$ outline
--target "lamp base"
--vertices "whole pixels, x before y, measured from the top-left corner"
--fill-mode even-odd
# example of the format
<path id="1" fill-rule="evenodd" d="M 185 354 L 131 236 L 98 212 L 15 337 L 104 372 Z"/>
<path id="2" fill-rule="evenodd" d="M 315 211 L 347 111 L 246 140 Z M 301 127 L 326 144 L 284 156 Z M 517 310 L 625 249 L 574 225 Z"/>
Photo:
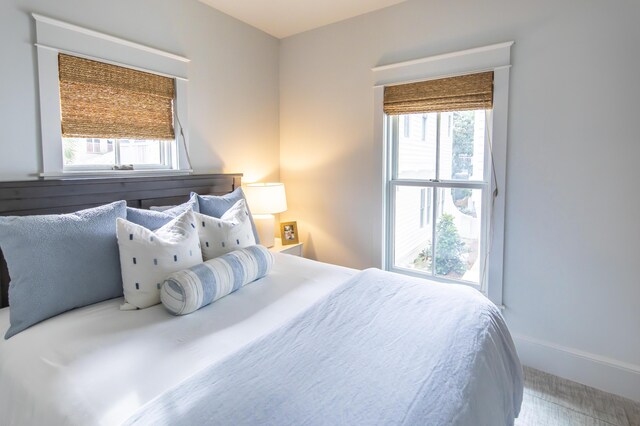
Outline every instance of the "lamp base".
<path id="1" fill-rule="evenodd" d="M 274 235 L 275 231 L 275 216 L 271 214 L 264 214 L 262 215 L 253 215 L 254 222 L 256 226 L 257 233 L 261 244 L 268 248 L 273 247 L 275 243 Z"/>

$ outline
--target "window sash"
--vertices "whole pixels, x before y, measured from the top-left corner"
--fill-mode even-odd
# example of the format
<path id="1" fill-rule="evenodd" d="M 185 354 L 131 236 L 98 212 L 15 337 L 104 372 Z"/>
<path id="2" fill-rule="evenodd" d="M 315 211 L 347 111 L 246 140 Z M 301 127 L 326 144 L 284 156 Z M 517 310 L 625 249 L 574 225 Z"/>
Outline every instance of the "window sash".
<path id="1" fill-rule="evenodd" d="M 423 278 L 427 278 L 442 282 L 463 284 L 482 289 L 486 265 L 487 245 L 489 230 L 488 216 L 489 212 L 489 183 L 478 183 L 474 182 L 464 183 L 448 181 L 444 182 L 423 181 L 391 180 L 388 184 L 388 225 L 387 270 L 403 273 Z M 436 229 L 438 214 L 435 208 L 439 202 L 439 195 L 437 189 L 450 189 L 457 188 L 478 189 L 482 190 L 481 225 L 479 245 L 480 279 L 478 283 L 459 279 L 452 279 L 435 274 L 435 262 L 432 262 L 432 268 L 430 272 L 423 272 L 418 270 L 403 268 L 396 265 L 395 250 L 396 240 L 395 231 L 396 219 L 395 215 L 396 199 L 396 191 L 398 187 L 415 187 L 432 189 L 430 221 L 433 226 L 431 237 L 431 253 L 435 257 Z"/>
<path id="2" fill-rule="evenodd" d="M 174 141 L 160 140 L 160 163 L 145 163 L 135 164 L 128 163 L 125 165 L 132 165 L 135 170 L 167 170 L 172 169 L 173 147 Z M 113 170 L 114 166 L 122 166 L 120 150 L 120 140 L 114 138 L 113 142 L 114 156 L 114 164 L 91 164 L 69 165 L 64 165 L 64 171 L 80 172 L 101 171 Z"/>

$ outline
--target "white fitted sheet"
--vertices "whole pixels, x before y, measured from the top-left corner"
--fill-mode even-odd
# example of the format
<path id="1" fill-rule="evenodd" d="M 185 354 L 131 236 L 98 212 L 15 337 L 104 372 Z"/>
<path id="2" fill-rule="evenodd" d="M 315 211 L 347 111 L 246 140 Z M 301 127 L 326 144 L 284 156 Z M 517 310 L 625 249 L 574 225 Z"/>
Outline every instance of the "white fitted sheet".
<path id="1" fill-rule="evenodd" d="M 273 271 L 266 277 L 251 284 L 188 316 L 174 318 L 160 305 L 137 311 L 120 311 L 121 297 L 65 313 L 36 325 L 8 340 L 0 340 L 0 425 L 42 424 L 55 425 L 120 424 L 142 406 L 213 363 L 217 362 L 277 328 L 312 305 L 359 271 L 321 263 L 289 255 L 277 254 Z M 9 309 L 1 309 L 0 314 L 0 331 L 9 327 Z"/>

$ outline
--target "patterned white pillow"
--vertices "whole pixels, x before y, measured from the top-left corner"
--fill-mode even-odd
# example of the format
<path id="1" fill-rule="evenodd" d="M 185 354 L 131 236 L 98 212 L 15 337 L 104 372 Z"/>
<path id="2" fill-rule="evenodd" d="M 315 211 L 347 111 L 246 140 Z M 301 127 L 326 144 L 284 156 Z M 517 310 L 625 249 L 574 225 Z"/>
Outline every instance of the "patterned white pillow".
<path id="1" fill-rule="evenodd" d="M 203 261 L 193 211 L 189 210 L 155 231 L 120 218 L 117 221 L 117 233 L 125 302 L 121 307 L 122 310 L 142 309 L 160 303 L 160 289 L 165 277 L 171 273 L 199 264 Z"/>
<path id="2" fill-rule="evenodd" d="M 251 225 L 251 221 L 245 200 L 241 199 L 236 202 L 230 209 L 225 212 L 221 218 L 217 218 L 205 215 L 199 213 L 195 213 L 197 223 L 197 227 L 204 260 L 213 259 L 237 249 L 252 246 L 256 244 Z"/>

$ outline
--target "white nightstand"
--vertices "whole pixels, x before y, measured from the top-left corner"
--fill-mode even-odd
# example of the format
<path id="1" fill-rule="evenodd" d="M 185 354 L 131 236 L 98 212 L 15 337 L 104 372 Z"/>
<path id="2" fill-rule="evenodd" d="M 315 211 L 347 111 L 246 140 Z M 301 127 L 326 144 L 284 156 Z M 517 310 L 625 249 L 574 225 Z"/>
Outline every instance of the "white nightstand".
<path id="1" fill-rule="evenodd" d="M 302 242 L 295 244 L 288 245 L 282 246 L 280 238 L 275 238 L 275 242 L 273 247 L 269 248 L 270 251 L 276 253 L 284 253 L 293 255 L 303 257 L 303 244 Z"/>

